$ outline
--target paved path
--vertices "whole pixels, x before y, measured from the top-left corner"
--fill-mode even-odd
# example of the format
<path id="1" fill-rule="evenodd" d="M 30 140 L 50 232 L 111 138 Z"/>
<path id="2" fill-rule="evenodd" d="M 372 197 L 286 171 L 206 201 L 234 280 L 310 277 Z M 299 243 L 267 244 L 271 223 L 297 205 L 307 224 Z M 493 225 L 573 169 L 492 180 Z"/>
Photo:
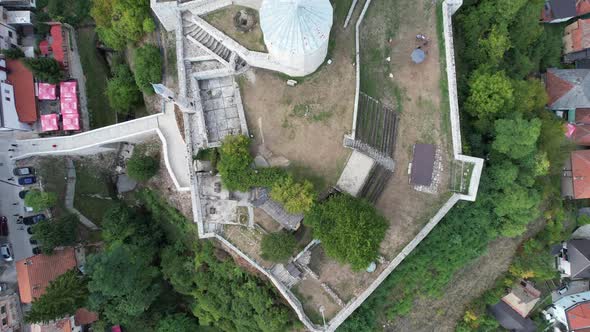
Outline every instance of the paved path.
<path id="1" fill-rule="evenodd" d="M 70 62 L 69 67 L 71 76 L 78 81 L 78 85 L 80 100 L 80 108 L 82 119 L 82 130 L 86 131 L 90 129 L 89 115 L 88 110 L 87 104 L 86 85 L 84 73 L 82 67 L 78 50 L 77 42 L 76 31 L 73 27 L 68 24 L 64 23 L 64 25 L 70 32 L 71 39 Z"/>
<path id="2" fill-rule="evenodd" d="M 87 218 L 79 211 L 74 207 L 75 192 L 76 180 L 76 172 L 74 164 L 71 158 L 66 158 L 67 178 L 66 186 L 65 205 L 66 209 L 75 214 L 79 217 L 80 222 L 88 228 L 92 230 L 98 230 L 99 228 L 91 221 Z"/>

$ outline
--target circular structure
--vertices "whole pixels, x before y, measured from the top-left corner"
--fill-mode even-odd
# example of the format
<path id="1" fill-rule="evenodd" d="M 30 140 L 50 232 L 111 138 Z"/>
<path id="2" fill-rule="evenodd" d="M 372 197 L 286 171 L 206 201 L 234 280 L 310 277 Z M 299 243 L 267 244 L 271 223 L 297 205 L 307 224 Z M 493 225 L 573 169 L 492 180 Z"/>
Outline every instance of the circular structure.
<path id="1" fill-rule="evenodd" d="M 255 14 L 253 14 L 251 9 L 245 9 L 238 11 L 234 17 L 234 25 L 238 31 L 245 32 L 249 32 L 255 25 L 257 23 Z"/>
<path id="2" fill-rule="evenodd" d="M 417 64 L 422 63 L 425 59 L 426 56 L 424 51 L 422 49 L 418 48 L 417 48 L 412 52 L 411 57 L 413 62 Z"/>
<path id="3" fill-rule="evenodd" d="M 329 36 L 333 19 L 333 10 L 329 0 L 263 0 L 260 10 L 260 22 L 266 46 L 273 58 L 277 60 L 281 66 L 285 67 L 283 71 L 292 76 L 304 76 L 314 72 L 323 62 L 328 52 Z"/>

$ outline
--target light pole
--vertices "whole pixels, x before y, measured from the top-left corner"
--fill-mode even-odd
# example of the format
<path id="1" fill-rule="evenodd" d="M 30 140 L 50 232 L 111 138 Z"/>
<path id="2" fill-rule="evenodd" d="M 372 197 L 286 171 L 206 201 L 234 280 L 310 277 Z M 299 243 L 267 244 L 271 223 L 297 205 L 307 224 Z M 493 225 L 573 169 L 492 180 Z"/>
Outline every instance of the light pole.
<path id="1" fill-rule="evenodd" d="M 325 312 L 325 307 L 322 305 L 320 305 L 319 308 L 320 313 L 322 314 L 324 328 L 324 332 L 326 329 L 326 324 L 324 312 Z"/>

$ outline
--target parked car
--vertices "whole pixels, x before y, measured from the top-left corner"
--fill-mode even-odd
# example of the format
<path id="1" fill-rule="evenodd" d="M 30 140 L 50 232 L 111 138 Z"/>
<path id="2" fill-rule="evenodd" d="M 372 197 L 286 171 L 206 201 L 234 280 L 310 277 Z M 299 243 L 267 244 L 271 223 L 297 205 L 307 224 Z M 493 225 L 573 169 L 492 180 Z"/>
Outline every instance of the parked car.
<path id="1" fill-rule="evenodd" d="M 8 288 L 8 287 L 7 283 L 0 283 L 0 292 L 6 291 Z"/>
<path id="2" fill-rule="evenodd" d="M 33 231 L 32 227 L 27 227 L 27 228 L 26 230 L 29 235 L 33 235 Z"/>
<path id="3" fill-rule="evenodd" d="M 39 214 L 31 216 L 30 216 L 23 218 L 23 224 L 26 225 L 33 225 L 37 223 L 46 219 L 45 215 L 43 214 Z"/>
<path id="4" fill-rule="evenodd" d="M 34 175 L 35 173 L 35 169 L 32 167 L 19 167 L 13 169 L 13 174 L 17 176 L 23 176 Z"/>
<path id="5" fill-rule="evenodd" d="M 8 228 L 8 223 L 6 217 L 1 217 L 0 220 L 0 236 L 8 236 L 9 233 Z"/>
<path id="6" fill-rule="evenodd" d="M 42 253 L 41 249 L 38 247 L 34 247 L 32 248 L 32 252 L 34 255 L 38 255 Z"/>
<path id="7" fill-rule="evenodd" d="M 25 199 L 26 194 L 30 191 L 28 190 L 24 190 L 20 191 L 18 195 L 19 195 L 19 198 L 24 199 Z"/>
<path id="8" fill-rule="evenodd" d="M 31 245 L 37 245 L 38 243 L 38 241 L 34 239 L 30 238 L 29 241 Z"/>
<path id="9" fill-rule="evenodd" d="M 9 245 L 10 244 L 4 244 L 0 246 L 0 254 L 4 260 L 8 262 L 13 260 L 12 250 L 11 249 Z"/>
<path id="10" fill-rule="evenodd" d="M 23 185 L 30 185 L 36 183 L 37 179 L 36 176 L 26 176 L 18 179 L 18 184 Z"/>

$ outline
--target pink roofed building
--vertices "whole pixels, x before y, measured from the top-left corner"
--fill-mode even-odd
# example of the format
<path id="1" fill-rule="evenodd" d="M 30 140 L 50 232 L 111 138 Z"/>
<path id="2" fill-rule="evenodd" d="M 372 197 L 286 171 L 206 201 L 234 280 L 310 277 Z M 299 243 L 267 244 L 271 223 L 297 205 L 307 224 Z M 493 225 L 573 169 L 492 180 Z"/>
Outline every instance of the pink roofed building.
<path id="1" fill-rule="evenodd" d="M 41 115 L 41 128 L 43 132 L 54 131 L 55 131 L 59 130 L 58 121 L 58 115 L 56 114 L 43 114 L 45 115 Z"/>
<path id="2" fill-rule="evenodd" d="M 41 100 L 54 100 L 57 98 L 56 91 L 56 86 L 55 84 L 43 83 L 38 83 L 38 99 Z"/>
<path id="3" fill-rule="evenodd" d="M 80 130 L 79 115 L 76 113 L 72 114 L 62 114 L 62 124 L 63 130 L 67 130 L 76 131 Z"/>

